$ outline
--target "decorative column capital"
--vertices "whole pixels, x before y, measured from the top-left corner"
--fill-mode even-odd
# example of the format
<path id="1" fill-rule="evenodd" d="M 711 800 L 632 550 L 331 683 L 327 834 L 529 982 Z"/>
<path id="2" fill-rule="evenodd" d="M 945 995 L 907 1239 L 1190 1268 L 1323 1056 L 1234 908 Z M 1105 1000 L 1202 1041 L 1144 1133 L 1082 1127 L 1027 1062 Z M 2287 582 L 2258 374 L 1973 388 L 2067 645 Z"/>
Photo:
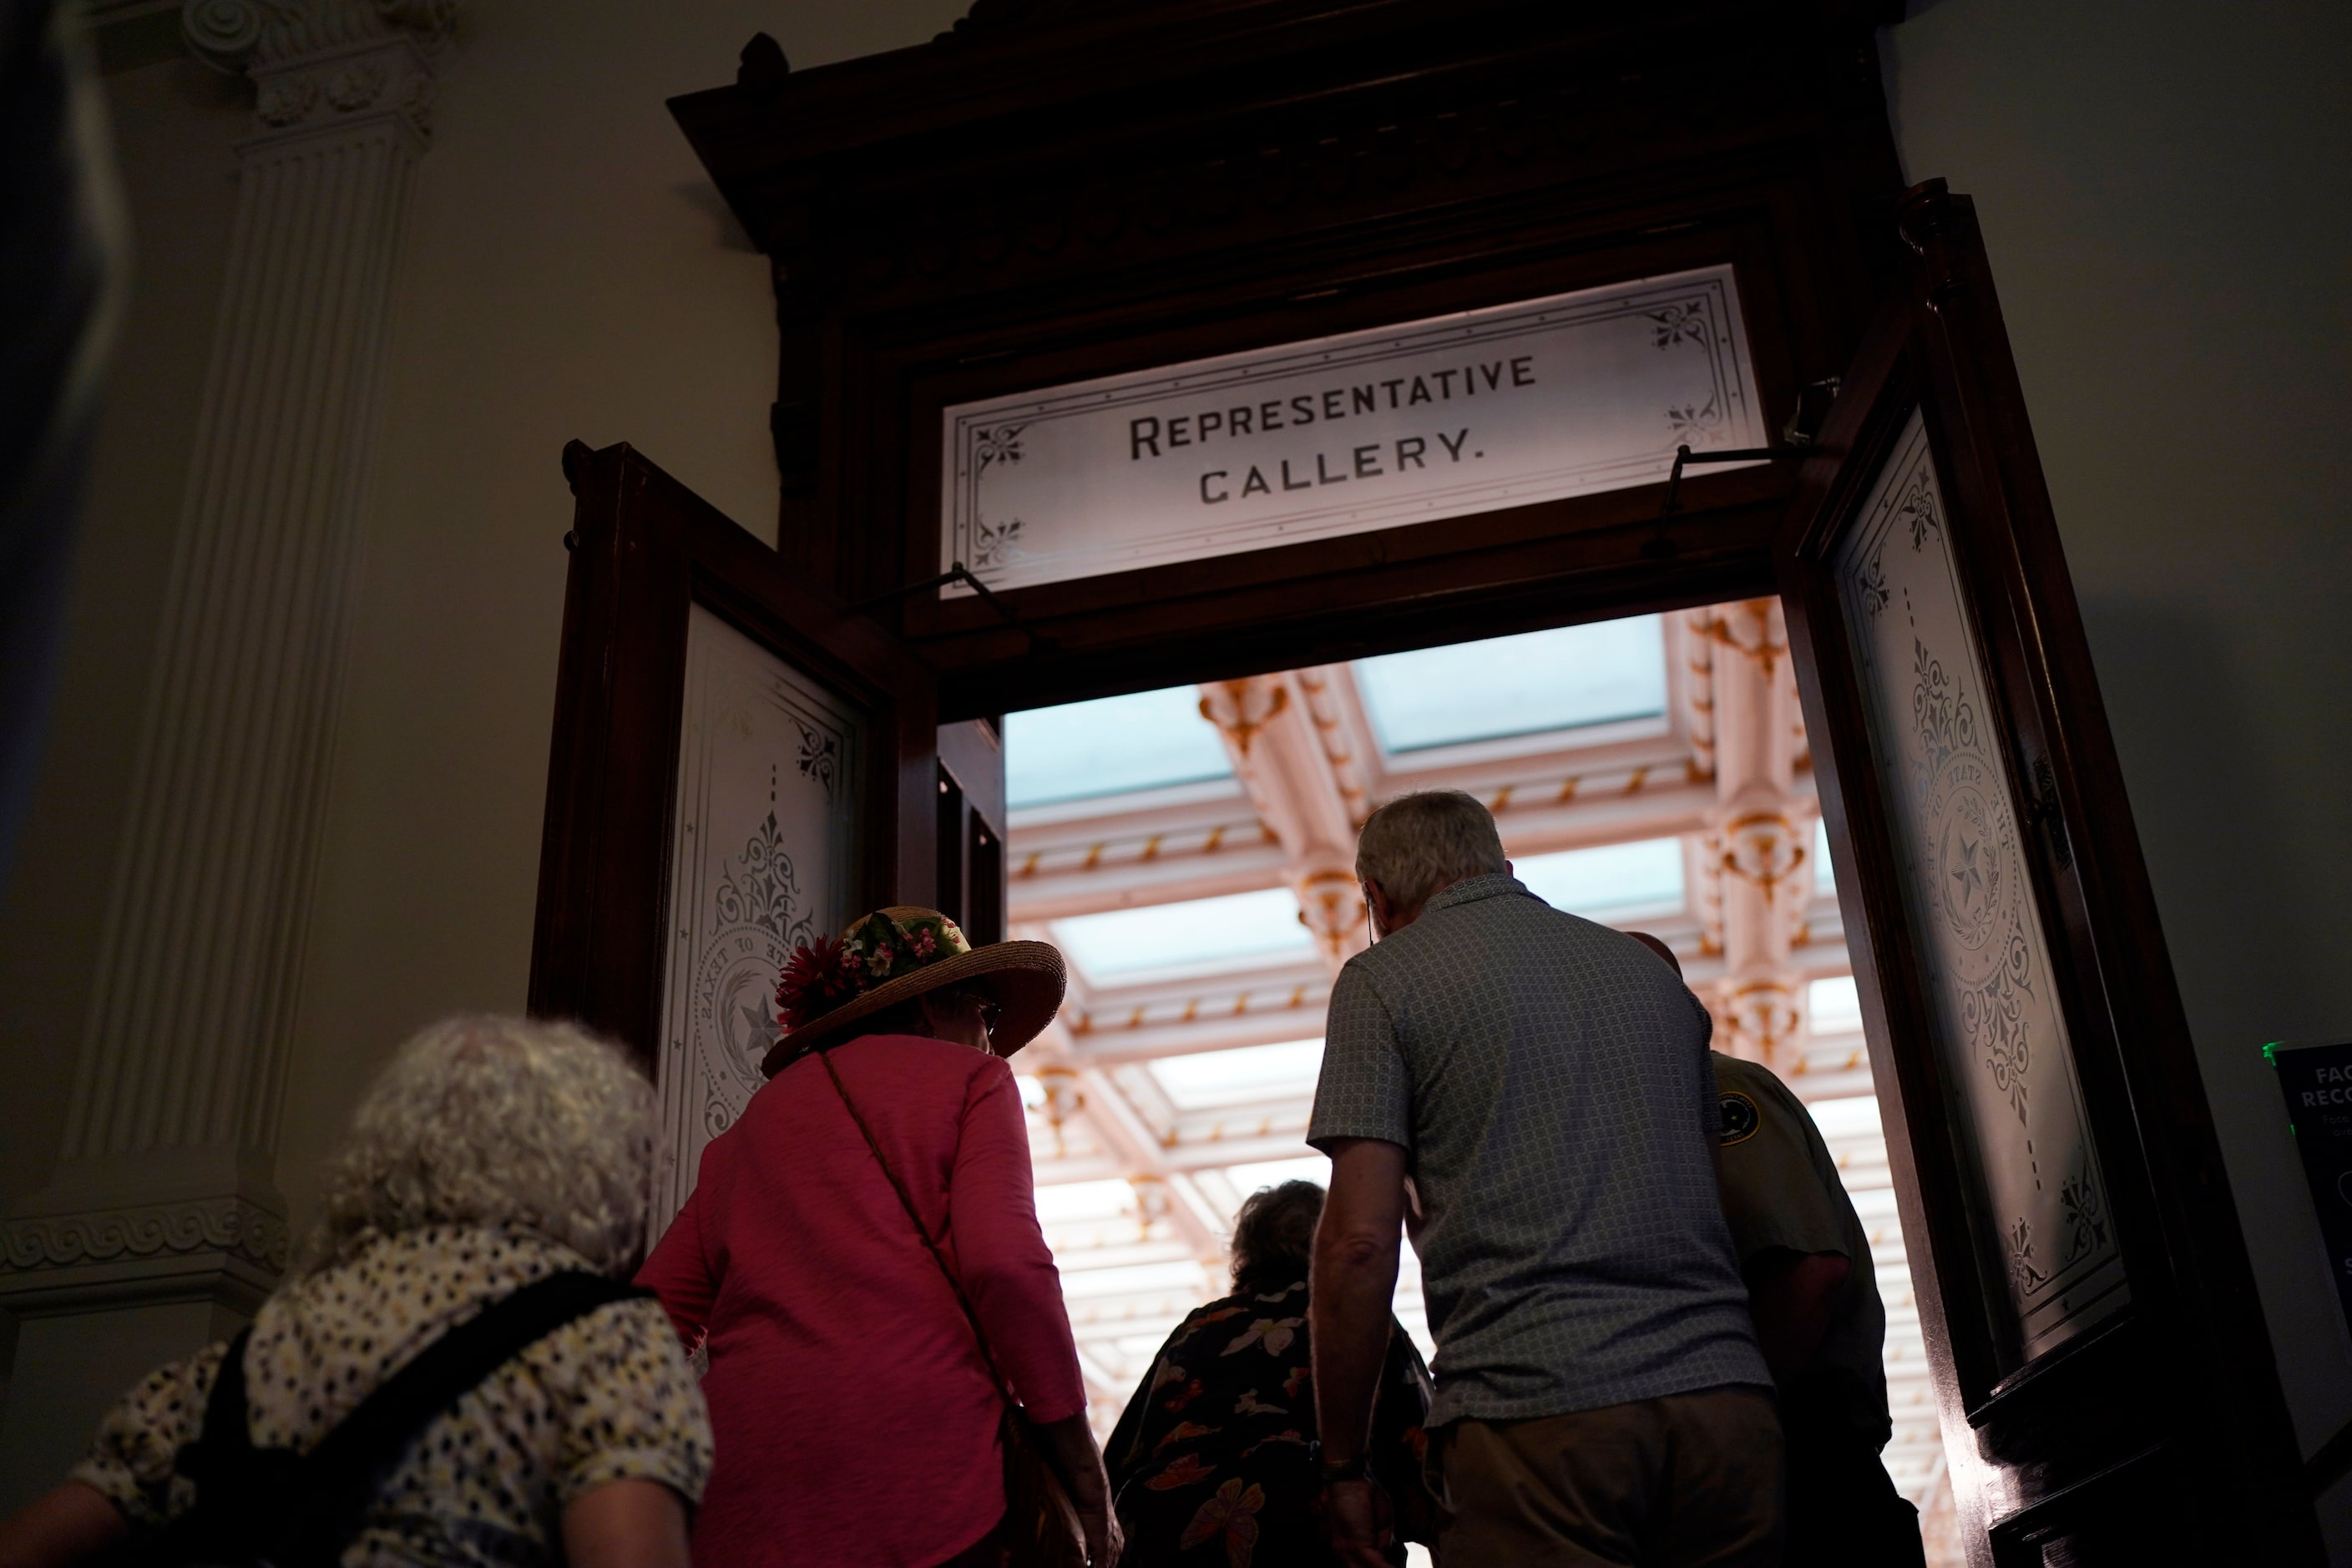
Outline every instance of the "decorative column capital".
<path id="1" fill-rule="evenodd" d="M 266 136 L 369 116 L 389 114 L 424 136 L 437 85 L 432 58 L 454 29 L 457 0 L 183 0 L 182 26 L 186 44 L 198 58 L 224 71 L 248 76 L 255 85 L 257 130 Z"/>

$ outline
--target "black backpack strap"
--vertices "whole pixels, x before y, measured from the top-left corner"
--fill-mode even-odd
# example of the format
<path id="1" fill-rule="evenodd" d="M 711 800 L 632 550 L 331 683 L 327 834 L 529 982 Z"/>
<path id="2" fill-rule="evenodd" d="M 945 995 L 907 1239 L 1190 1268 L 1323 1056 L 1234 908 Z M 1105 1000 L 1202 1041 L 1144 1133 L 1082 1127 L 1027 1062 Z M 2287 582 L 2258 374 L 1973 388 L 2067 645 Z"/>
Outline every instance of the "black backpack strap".
<path id="1" fill-rule="evenodd" d="M 287 1495 L 296 1495 L 302 1458 L 287 1449 L 257 1449 L 251 1440 L 245 1357 L 252 1334 L 249 1327 L 236 1334 L 226 1350 L 205 1405 L 199 1438 L 178 1449 L 173 1468 L 197 1487 L 196 1505 L 170 1522 L 157 1538 L 136 1544 L 110 1560 L 124 1568 L 141 1565 L 251 1561 L 269 1556 Z"/>
<path id="2" fill-rule="evenodd" d="M 331 1563 L 356 1535 L 369 1502 L 425 1426 L 514 1357 L 562 1326 L 611 1302 L 653 1298 L 654 1292 L 586 1272 L 570 1270 L 551 1274 L 512 1292 L 441 1336 L 378 1386 L 304 1458 L 307 1524 L 290 1561 Z"/>
<path id="3" fill-rule="evenodd" d="M 199 1463 L 232 1461 L 239 1455 L 251 1453 L 244 1357 L 252 1333 L 249 1326 L 236 1334 L 228 1345 L 207 1401 L 200 1439 L 192 1451 L 205 1456 Z"/>
<path id="4" fill-rule="evenodd" d="M 282 1455 L 257 1450 L 250 1438 L 249 1410 L 244 1361 L 252 1332 L 249 1327 L 238 1332 L 226 1348 L 206 1403 L 199 1438 L 178 1450 L 173 1468 L 198 1487 L 200 1504 L 217 1504 L 205 1510 L 195 1528 L 217 1527 L 240 1510 L 247 1500 L 266 1490 L 269 1483 L 262 1472 Z"/>
<path id="5" fill-rule="evenodd" d="M 172 1525 L 143 1558 L 157 1563 L 271 1563 L 289 1568 L 331 1568 L 360 1531 L 367 1509 L 385 1478 L 428 1424 L 518 1354 L 565 1324 L 614 1301 L 651 1298 L 654 1292 L 572 1269 L 555 1273 L 517 1289 L 435 1341 L 378 1386 L 308 1455 L 252 1445 L 244 1361 L 252 1331 L 242 1331 L 229 1346 L 207 1401 L 200 1440 L 181 1449 L 175 1468 L 197 1486 L 196 1506 Z"/>

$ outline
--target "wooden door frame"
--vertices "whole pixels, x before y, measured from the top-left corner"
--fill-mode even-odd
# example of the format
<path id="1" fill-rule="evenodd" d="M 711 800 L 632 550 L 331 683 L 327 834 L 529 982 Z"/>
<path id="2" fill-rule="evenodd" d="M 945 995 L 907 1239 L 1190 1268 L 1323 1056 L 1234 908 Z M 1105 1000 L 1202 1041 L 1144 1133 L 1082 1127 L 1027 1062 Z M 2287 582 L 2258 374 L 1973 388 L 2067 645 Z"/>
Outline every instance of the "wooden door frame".
<path id="1" fill-rule="evenodd" d="M 575 500 L 542 837 L 528 1007 L 532 1016 L 573 1018 L 624 1044 L 653 1077 L 657 1074 L 688 622 L 697 605 L 864 708 L 869 716 L 856 908 L 929 899 L 935 870 L 936 723 L 932 677 L 893 636 L 824 594 L 808 591 L 766 546 L 625 443 L 594 451 L 576 440 L 563 449 L 563 470 Z"/>
<path id="2" fill-rule="evenodd" d="M 1722 261 L 1734 263 L 1769 426 L 1777 429 L 1801 387 L 1843 369 L 1896 256 L 1890 215 L 1901 187 L 1870 28 L 1900 13 L 1895 0 L 1666 0 L 1621 8 L 1474 0 L 1138 0 L 1077 11 L 1043 0 L 984 0 L 953 35 L 921 47 L 795 74 L 754 44 L 735 85 L 673 99 L 671 110 L 750 235 L 774 258 L 782 347 L 773 424 L 782 474 L 779 551 L 851 603 L 869 602 L 938 571 L 937 409 L 949 403 Z M 1783 466 L 1698 478 L 1664 530 L 1654 489 L 1615 491 L 1423 525 L 1005 592 L 1004 601 L 1059 647 L 1047 656 L 971 600 L 913 597 L 879 611 L 941 674 L 940 713 L 952 721 L 1173 679 L 1168 639 L 1184 634 L 1187 669 L 1233 675 L 1557 620 L 1563 602 L 1600 614 L 1769 591 L 1769 541 L 1795 479 Z M 1684 570 L 1662 595 L 1646 549 L 1665 538 Z"/>
<path id="3" fill-rule="evenodd" d="M 2270 1512 L 2220 1537 L 2285 1563 L 2318 1552 L 2296 1445 L 2189 1033 L 1971 202 L 1929 180 L 1906 198 L 1901 232 L 1919 258 L 1874 328 L 1801 476 L 1782 540 L 1780 594 L 1807 712 L 1818 793 L 1842 868 L 1839 890 L 1906 1230 L 1922 1240 L 1912 1261 L 1948 1442 L 1967 1434 L 1992 1471 L 2063 1418 L 2081 1445 L 2011 1476 L 1966 1521 L 1987 1536 L 1993 1563 L 2040 1563 L 2040 1542 L 2119 1510 L 2214 1528 L 2214 1510 L 2180 1507 L 2179 1497 L 2212 1498 L 2217 1485 Z M 1873 752 L 1843 611 L 1823 567 L 1856 507 L 1875 485 L 1916 408 L 1953 516 L 1952 544 L 1968 597 L 1982 618 L 1986 725 L 2005 737 L 2006 787 L 2027 840 L 2021 858 L 2051 942 L 2051 970 L 2130 1291 L 2129 1310 L 2020 1365 L 2005 1364 L 1997 1308 L 2007 1297 L 1969 1211 L 1964 1142 L 1947 1108 L 1963 1099 L 1937 1049 L 1883 791 L 1840 775 L 1836 759 Z M 2162 1367 L 2187 1344 L 2197 1360 L 2165 1385 L 2117 1387 L 2116 1364 Z M 2182 1436 L 2190 1429 L 2210 1466 L 2184 1465 Z"/>
<path id="4" fill-rule="evenodd" d="M 1871 29 L 1901 15 L 1895 0 L 1684 0 L 1571 7 L 1508 0 L 1143 0 L 1075 8 L 1056 0 L 982 0 L 954 34 L 920 47 L 793 75 L 772 43 L 748 48 L 736 84 L 673 100 L 672 110 L 746 230 L 774 262 L 781 347 L 773 428 L 782 477 L 778 548 L 790 567 L 850 603 L 866 603 L 939 673 L 940 715 L 950 719 L 1781 591 L 1773 536 L 1822 470 L 1784 462 L 1686 484 L 1685 510 L 1662 525 L 1657 486 L 1003 594 L 1027 630 L 1006 627 L 973 600 L 880 599 L 937 571 L 939 409 L 950 404 L 1716 261 L 1734 263 L 1770 428 L 1808 384 L 1848 370 L 1887 286 L 1916 268 L 1895 231 L 1901 188 Z M 2152 1174 L 2161 1221 L 2193 1232 L 2169 1272 L 2192 1277 L 2194 1300 L 2134 1276 L 2133 1331 L 2228 1332 L 2265 1462 L 2294 1444 L 2185 1021 L 2167 967 L 2124 963 L 2135 942 L 2161 955 L 2162 937 L 2072 600 L 2019 633 L 2063 642 L 2045 687 L 2004 670 L 2045 738 L 2065 712 L 2098 732 L 2053 751 L 2052 812 L 2083 849 L 2084 882 L 2118 914 L 2091 931 L 2063 898 L 2052 905 L 2083 986 L 2139 973 L 2143 1066 L 2086 1065 L 2086 1093 L 2139 1112 L 2119 1142 L 2108 1110 L 2093 1126 L 2103 1155 L 2181 1162 Z M 2039 1493 L 2011 1468 L 1984 1503 L 1992 1552 L 2012 1555 L 2105 1488 L 2161 1489 L 2196 1478 L 2074 1477 L 2095 1489 Z M 1988 1403 L 2062 1395 L 2068 1355 L 2011 1390 L 1949 1342 L 1937 1348 L 1949 1435 Z M 2032 560 L 2007 567 L 2066 581 L 2046 496 L 2004 497 Z M 1883 1013 L 1872 1046 L 1884 1095 L 1931 1094 L 1932 1082 L 1889 1058 Z M 1943 1275 L 1934 1234 L 1913 1256 L 1930 1289 Z M 1842 811 L 1831 818 L 1841 865 L 1857 850 Z"/>

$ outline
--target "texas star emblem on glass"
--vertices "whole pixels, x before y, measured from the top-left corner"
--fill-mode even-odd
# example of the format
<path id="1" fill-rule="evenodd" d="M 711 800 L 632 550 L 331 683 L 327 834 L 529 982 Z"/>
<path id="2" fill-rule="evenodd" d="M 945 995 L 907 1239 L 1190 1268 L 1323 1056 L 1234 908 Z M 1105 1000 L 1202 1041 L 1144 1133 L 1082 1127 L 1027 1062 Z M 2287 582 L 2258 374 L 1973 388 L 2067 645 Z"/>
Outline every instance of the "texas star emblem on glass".
<path id="1" fill-rule="evenodd" d="M 945 410 L 940 569 L 961 561 L 994 588 L 1049 583 L 1413 523 L 1664 480 L 1677 448 L 1761 447 L 1768 440 L 1731 266 L 1720 266 L 964 404 Z"/>
<path id="2" fill-rule="evenodd" d="M 2002 1281 L 2016 1340 L 2003 1350 L 2011 1371 L 2123 1307 L 2129 1298 L 2097 1152 L 2092 1141 L 2044 931 L 2007 780 L 2006 739 L 1989 701 L 1984 658 L 1973 637 L 1950 533 L 1954 524 L 1916 410 L 1832 562 L 1884 795 L 1937 1047 L 1963 1103 L 1955 1108 L 1975 1158 L 1973 1209 L 1988 1276 Z"/>
<path id="3" fill-rule="evenodd" d="M 866 718 L 840 698 L 698 604 L 689 614 L 675 820 L 672 826 L 670 915 L 663 978 L 663 1030 L 657 1075 L 658 1140 L 653 1215 L 656 1227 L 667 1224 L 694 1187 L 703 1145 L 728 1128 L 764 1081 L 761 1063 L 778 1033 L 774 994 L 778 974 L 795 944 L 845 924 L 858 851 L 856 812 Z"/>

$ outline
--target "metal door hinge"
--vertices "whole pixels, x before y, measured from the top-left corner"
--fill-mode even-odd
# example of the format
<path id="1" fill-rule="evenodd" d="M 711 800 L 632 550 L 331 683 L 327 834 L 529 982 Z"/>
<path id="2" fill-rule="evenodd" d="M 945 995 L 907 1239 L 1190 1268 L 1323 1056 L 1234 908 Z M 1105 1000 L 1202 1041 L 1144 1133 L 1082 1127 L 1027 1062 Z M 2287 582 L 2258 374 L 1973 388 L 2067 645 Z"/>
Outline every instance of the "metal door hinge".
<path id="1" fill-rule="evenodd" d="M 2036 760 L 2032 769 L 2033 795 L 2027 803 L 2025 815 L 2028 825 L 2043 832 L 2053 857 L 2059 869 L 2070 868 L 2072 862 L 2071 844 L 2055 785 L 2054 772 L 2047 758 Z"/>

